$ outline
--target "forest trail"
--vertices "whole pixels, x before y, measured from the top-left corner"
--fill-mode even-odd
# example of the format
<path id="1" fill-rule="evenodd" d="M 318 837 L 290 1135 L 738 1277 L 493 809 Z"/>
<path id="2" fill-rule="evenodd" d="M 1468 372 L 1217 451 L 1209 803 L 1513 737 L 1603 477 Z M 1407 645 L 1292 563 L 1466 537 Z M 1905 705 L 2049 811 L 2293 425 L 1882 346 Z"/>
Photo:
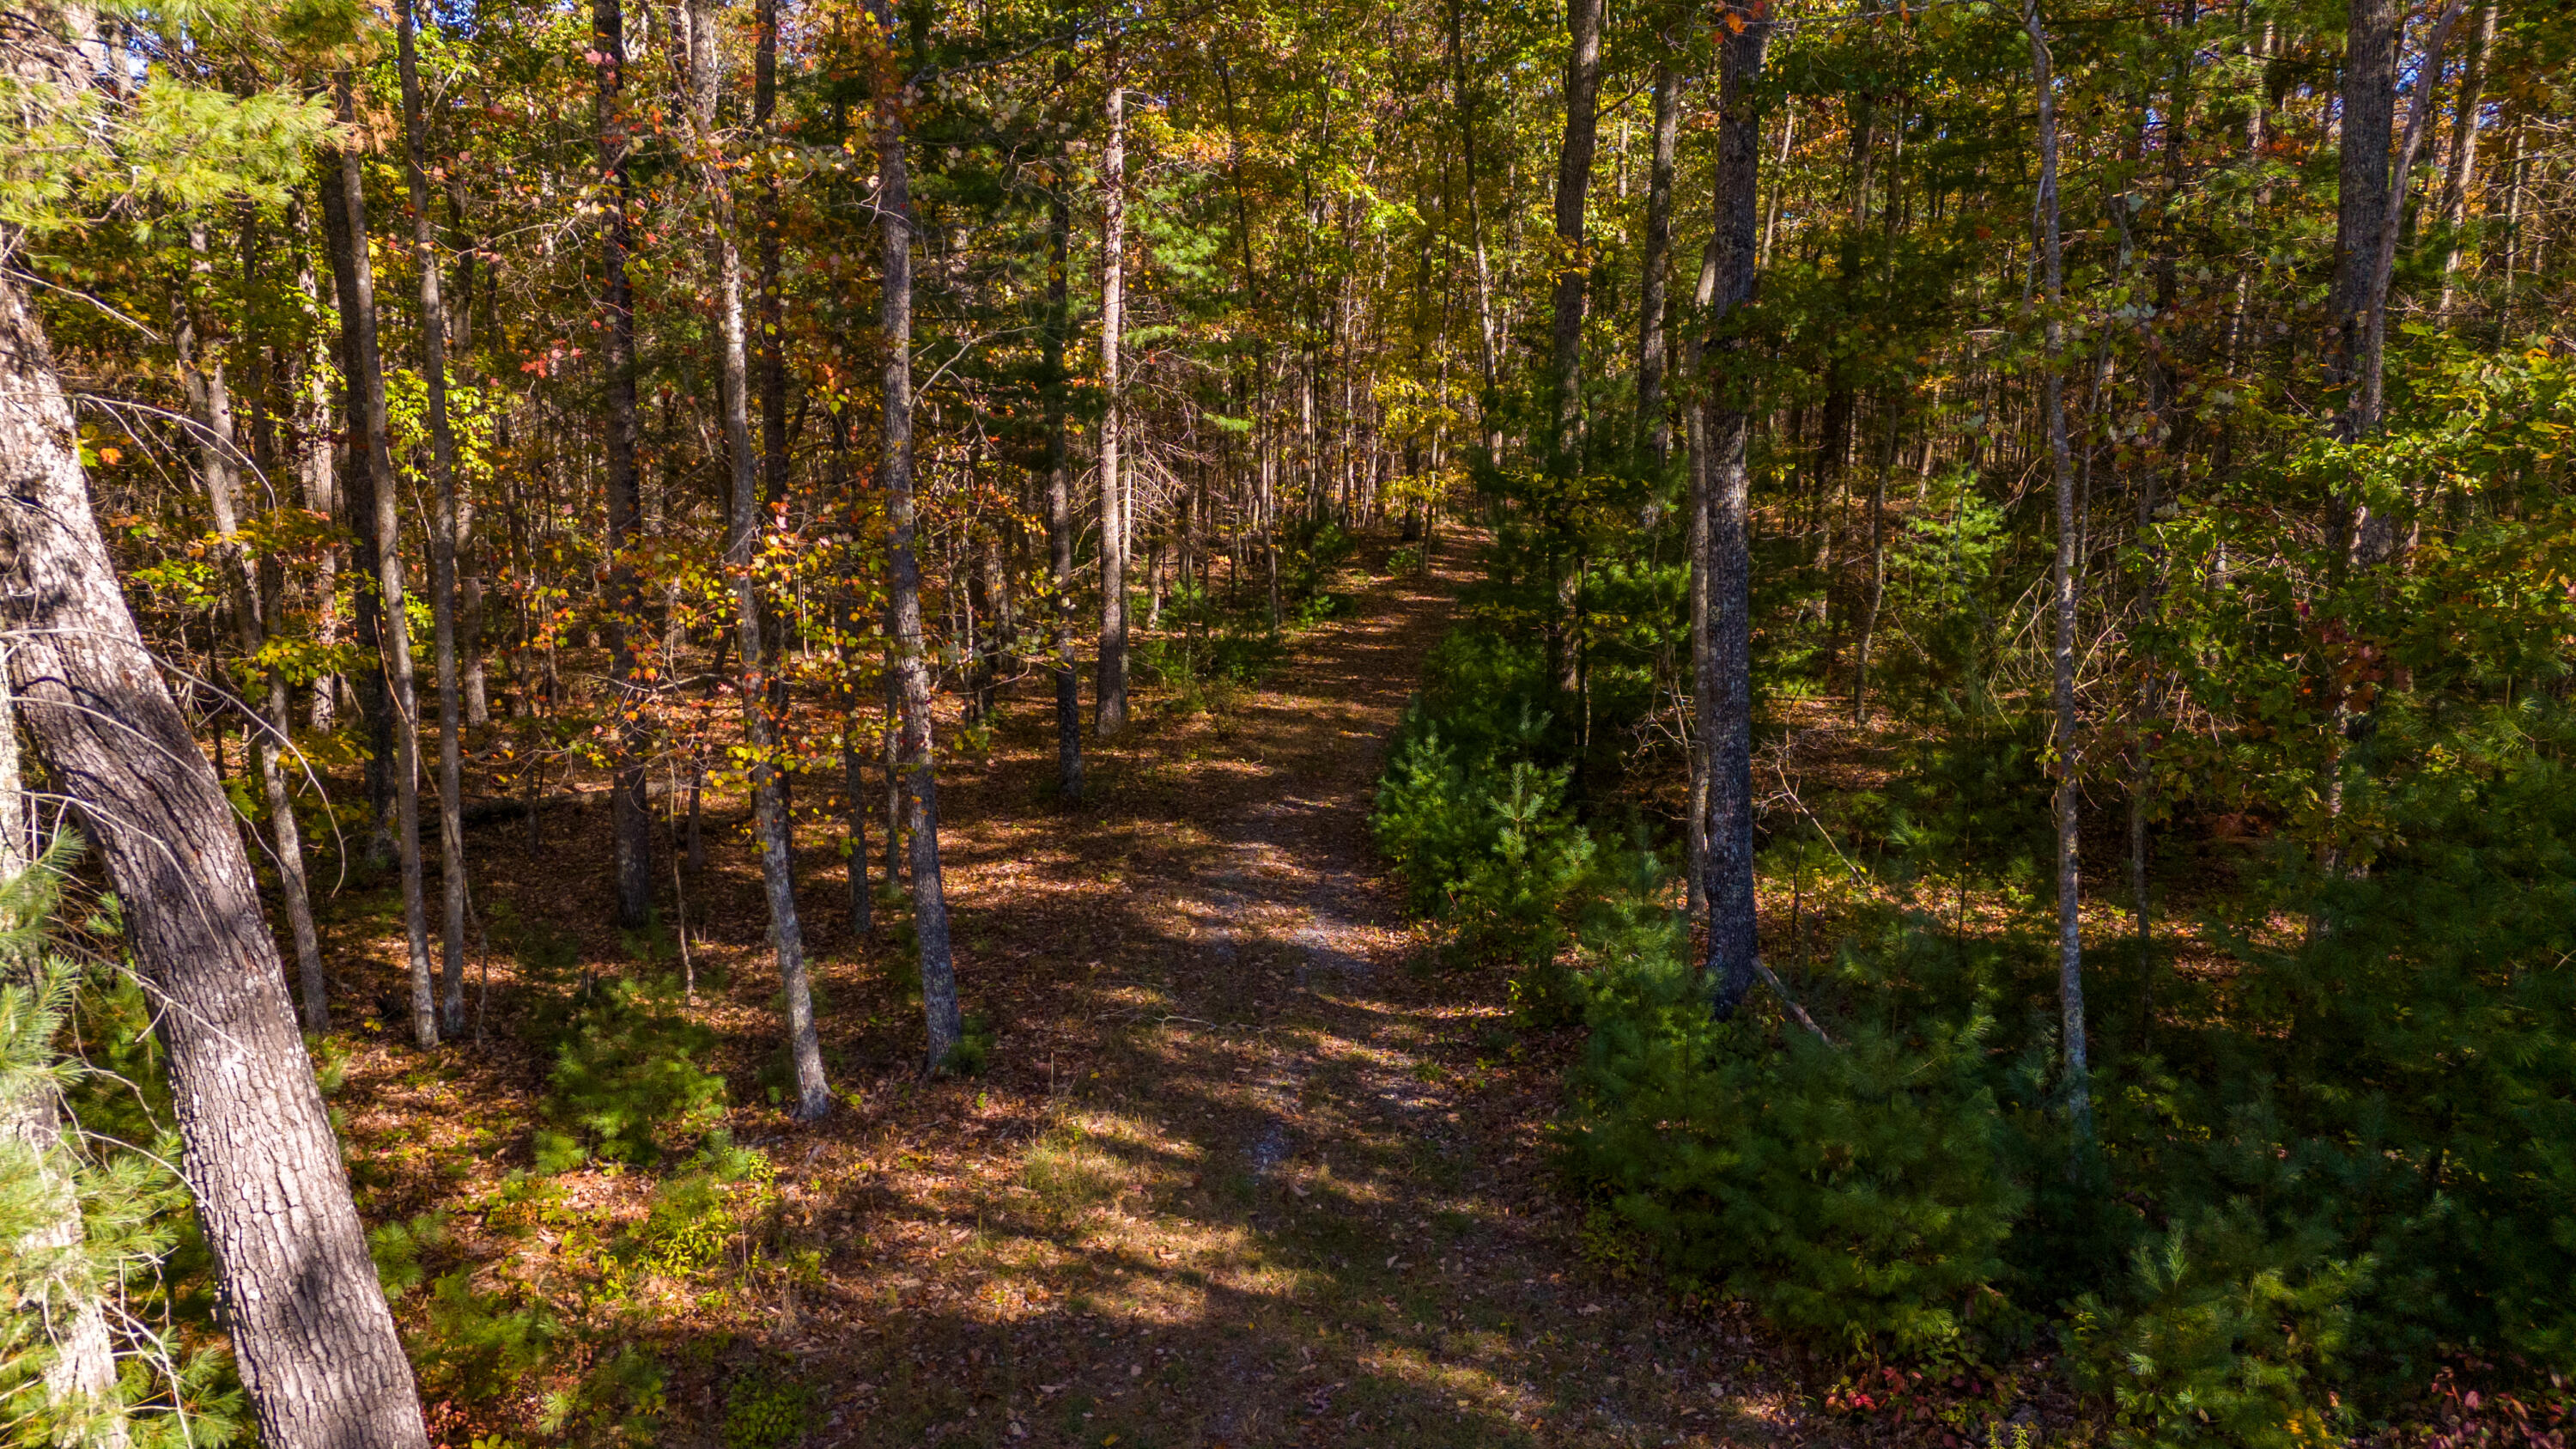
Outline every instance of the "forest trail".
<path id="1" fill-rule="evenodd" d="M 1634 1445 L 1772 1440 L 1788 1427 L 1788 1406 L 1762 1389 L 1740 1326 L 1677 1311 L 1670 1296 L 1590 1258 L 1546 1158 L 1562 1058 L 1510 1029 L 1503 985 L 1488 972 L 1433 972 L 1367 837 L 1370 790 L 1425 653 L 1450 624 L 1471 549 L 1454 536 L 1436 548 L 1428 577 L 1368 583 L 1349 616 L 1299 635 L 1291 658 L 1257 689 L 1207 715 L 1157 719 L 1092 759 L 1093 799 L 1076 814 L 999 829 L 972 797 L 1029 783 L 1002 755 L 1041 769 L 1046 720 L 1021 719 L 981 782 L 960 779 L 955 878 L 970 1004 L 994 1001 L 999 952 L 1015 957 L 992 1068 L 980 1082 L 915 1086 L 890 1075 L 834 1136 L 857 1151 L 807 1151 L 806 1199 L 836 1250 L 792 1335 L 801 1362 L 835 1368 L 826 1444 L 1249 1445 Z"/>

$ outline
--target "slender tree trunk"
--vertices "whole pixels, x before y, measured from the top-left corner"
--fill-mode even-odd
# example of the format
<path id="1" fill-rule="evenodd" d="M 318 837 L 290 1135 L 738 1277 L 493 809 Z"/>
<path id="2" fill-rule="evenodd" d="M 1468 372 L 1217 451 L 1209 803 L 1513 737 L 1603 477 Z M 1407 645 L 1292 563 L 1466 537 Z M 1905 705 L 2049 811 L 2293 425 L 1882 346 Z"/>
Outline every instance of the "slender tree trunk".
<path id="1" fill-rule="evenodd" d="M 1480 381 L 1479 408 L 1481 440 L 1490 459 L 1501 452 L 1501 435 L 1497 410 L 1497 333 L 1487 252 L 1482 225 L 1477 157 L 1475 112 L 1463 50 L 1463 0 L 1450 0 L 1448 33 L 1453 106 L 1457 113 L 1460 133 L 1462 183 L 1466 200 L 1477 303 Z"/>
<path id="2" fill-rule="evenodd" d="M 787 1006 L 789 1045 L 796 1075 L 798 1119 L 811 1121 L 829 1113 L 831 1096 L 821 1056 L 792 874 L 790 823 L 779 771 L 780 738 L 771 703 L 759 588 L 755 572 L 760 554 L 760 502 L 758 473 L 749 420 L 749 362 L 736 214 L 716 149 L 715 122 L 722 67 L 713 0 L 688 0 L 686 45 L 693 128 L 701 181 L 713 211 L 721 357 L 720 400 L 732 467 L 727 562 L 733 580 L 736 644 L 743 666 L 742 700 L 750 749 L 754 823 L 771 928 Z"/>
<path id="3" fill-rule="evenodd" d="M 964 1038 L 941 869 L 929 670 L 925 657 L 913 468 L 912 297 L 912 218 L 909 198 L 908 147 L 902 109 L 912 90 L 895 75 L 896 20 L 890 0 L 875 0 L 871 11 L 884 35 L 876 91 L 883 254 L 880 327 L 886 343 L 883 470 L 889 490 L 891 596 L 897 671 L 902 698 L 903 757 L 910 777 L 912 891 L 927 1035 L 926 1066 L 935 1071 L 944 1066 Z M 1103 518 L 1104 547 L 1116 515 Z"/>
<path id="4" fill-rule="evenodd" d="M 613 721 L 618 761 L 611 789 L 612 832 L 617 924 L 629 930 L 644 926 L 653 904 L 652 823 L 646 792 L 644 709 L 647 695 L 636 640 L 646 630 L 641 585 L 630 553 L 639 540 L 643 504 L 639 478 L 635 314 L 627 261 L 630 248 L 628 142 L 623 91 L 625 49 L 622 0 L 592 0 L 593 51 L 596 55 L 595 132 L 606 205 L 600 241 L 604 408 L 602 458 L 607 506 L 609 569 L 607 580 L 611 672 L 621 700 Z"/>
<path id="5" fill-rule="evenodd" d="M 1669 455 L 1671 434 L 1663 393 L 1666 364 L 1665 320 L 1667 275 L 1670 265 L 1671 235 L 1671 204 L 1679 134 L 1680 88 L 1675 67 L 1669 58 L 1658 61 L 1654 73 L 1654 125 L 1646 213 L 1640 300 L 1638 383 L 1639 433 L 1653 459 L 1660 465 Z"/>
<path id="6" fill-rule="evenodd" d="M 1738 1008 L 1760 970 L 1753 853 L 1749 596 L 1750 592 L 1747 382 L 1730 363 L 1744 345 L 1730 336 L 1710 348 L 1703 408 L 1708 473 L 1706 551 L 1694 564 L 1705 575 L 1706 667 L 1695 688 L 1699 730 L 1707 756 L 1708 829 L 1702 894 L 1708 915 L 1704 975 L 1713 1013 L 1723 1020 Z M 1757 189 L 1761 121 L 1754 101 L 1772 24 L 1756 18 L 1721 37 L 1720 151 L 1715 176 L 1715 278 L 1708 325 L 1720 328 L 1754 293 L 1759 239 Z"/>
<path id="7" fill-rule="evenodd" d="M 2462 70 L 2454 109 L 2439 216 L 2447 234 L 2437 319 L 2447 322 L 2456 300 L 2456 276 L 2461 254 L 2460 236 L 2466 221 L 2467 192 L 2477 164 L 2479 122 L 2485 88 L 2487 55 L 2494 38 L 2497 15 L 2495 0 L 2488 0 L 2479 7 Z"/>
<path id="8" fill-rule="evenodd" d="M 0 498 L 0 611 L 18 644 L 6 661 L 52 787 L 79 805 L 131 924 L 135 957 L 156 1003 L 189 1185 L 216 1264 L 230 1343 L 264 1443 L 275 1449 L 426 1449 L 427 1438 L 409 1365 L 378 1285 L 326 1110 L 303 1051 L 282 970 L 228 804 L 133 622 L 92 511 L 71 412 L 45 339 L 5 255 L 0 255 L 0 452 L 13 480 Z"/>
<path id="9" fill-rule="evenodd" d="M 372 508 L 372 528 L 386 680 L 395 751 L 392 773 L 396 806 L 395 835 L 410 962 L 415 1041 L 424 1050 L 439 1044 L 439 1024 L 428 942 L 420 845 L 418 718 L 400 546 L 398 496 L 390 450 L 390 431 L 378 331 L 362 174 L 356 152 L 342 152 L 342 202 L 351 240 L 354 390 L 363 412 Z M 341 120 L 354 121 L 355 102 L 346 73 L 338 81 Z"/>
<path id="10" fill-rule="evenodd" d="M 363 306 L 360 268 L 367 240 L 353 224 L 347 201 L 348 156 L 327 148 L 317 156 L 323 213 L 340 323 L 338 368 L 343 379 L 347 468 L 335 518 L 353 536 L 353 562 L 360 581 L 352 590 L 355 696 L 366 740 L 364 776 L 370 807 L 366 850 L 371 864 L 380 868 L 394 859 L 396 724 L 387 669 L 383 601 L 372 587 L 380 572 L 375 530 L 377 474 L 370 442 L 373 431 L 364 378 L 375 374 L 361 359 L 373 357 L 372 272 L 366 273 Z"/>
<path id="11" fill-rule="evenodd" d="M 436 510 L 431 548 L 434 657 L 441 727 L 439 804 L 442 863 L 442 945 L 443 1031 L 452 1036 L 462 1032 L 464 1023 L 463 966 L 467 877 L 462 838 L 461 728 L 456 639 L 455 588 L 459 514 L 454 440 L 447 400 L 446 323 L 425 153 L 423 110 L 415 43 L 417 0 L 403 0 L 398 6 L 398 66 L 402 84 L 408 184 L 412 202 L 421 304 L 420 327 L 430 440 L 430 465 Z"/>
<path id="12" fill-rule="evenodd" d="M 2076 488 L 2064 399 L 2062 301 L 2063 275 L 2059 194 L 2060 153 L 2052 55 L 2035 0 L 2027 0 L 2023 18 L 2031 46 L 2038 115 L 2040 170 L 2037 205 L 2044 302 L 2043 396 L 2055 498 L 2055 556 L 2053 568 L 2053 746 L 2057 779 L 2054 800 L 2063 1048 L 2069 1117 L 2080 1145 L 2090 1143 L 2092 1128 L 2082 961 L 2078 819 L 2080 771 L 2075 689 L 2077 625 Z"/>
<path id="13" fill-rule="evenodd" d="M 1101 508 L 1101 621 L 1095 706 L 1095 728 L 1105 738 L 1124 728 L 1127 714 L 1128 629 L 1124 576 L 1127 550 L 1121 453 L 1123 308 L 1125 195 L 1123 74 L 1113 42 L 1105 107 L 1107 135 L 1102 172 L 1104 200 L 1100 350 L 1104 406 L 1100 428 L 1099 465 Z"/>
<path id="14" fill-rule="evenodd" d="M 1554 208 L 1555 244 L 1549 387 L 1556 453 L 1569 455 L 1576 449 L 1581 407 L 1581 336 L 1590 266 L 1585 227 L 1586 200 L 1596 151 L 1603 12 L 1603 0 L 1569 0 L 1567 13 L 1570 44 L 1563 84 L 1564 128 L 1558 163 Z"/>
<path id="15" fill-rule="evenodd" d="M 256 762 L 270 814 L 282 904 L 295 942 L 306 1030 L 328 1031 L 327 990 L 296 816 L 282 756 L 291 739 L 290 704 L 284 674 L 259 668 L 258 659 L 272 630 L 283 626 L 277 608 L 263 608 L 259 563 L 239 541 L 238 447 L 222 357 L 213 352 L 210 327 L 201 329 L 198 310 L 207 270 L 205 231 L 190 227 L 192 296 L 176 311 L 178 360 L 201 432 L 200 467 L 228 572 L 228 591 L 243 654 L 245 674 L 262 673 L 267 718 L 248 728 L 256 740 Z"/>
<path id="16" fill-rule="evenodd" d="M 1895 462 L 1894 408 L 1886 424 L 1888 439 L 1885 450 L 1874 469 L 1869 516 L 1870 559 L 1870 581 L 1855 642 L 1853 700 L 1853 718 L 1855 725 L 1867 725 L 1869 675 L 1874 637 L 1884 601 L 1886 577 L 1885 522 L 1887 475 Z"/>
<path id="17" fill-rule="evenodd" d="M 1080 801 L 1083 788 L 1082 735 L 1079 716 L 1078 679 L 1074 625 L 1074 528 L 1066 415 L 1066 352 L 1069 308 L 1068 275 L 1071 222 L 1065 180 L 1061 175 L 1049 190 L 1047 318 L 1044 361 L 1047 444 L 1046 501 L 1054 627 L 1055 662 L 1052 672 L 1055 693 L 1060 797 L 1069 802 Z M 1068 68 L 1059 66 L 1060 79 Z"/>
<path id="18" fill-rule="evenodd" d="M 2378 240 L 2389 204 L 2388 164 L 2392 138 L 2399 16 L 2395 0 L 2349 0 L 2347 42 L 2341 80 L 2339 187 L 2334 269 L 2329 304 L 2332 329 L 2329 380 L 2339 389 L 2337 430 L 2347 440 L 2357 436 L 2361 356 L 2366 337 L 2369 284 Z M 2347 530 L 2361 521 L 2348 515 L 2340 524 Z"/>
<path id="19" fill-rule="evenodd" d="M 2350 435 L 2357 438 L 2376 434 L 2382 421 L 2387 311 L 2396 250 L 2403 220 L 2408 182 L 2426 132 L 2448 37 L 2465 9 L 2465 0 L 2450 0 L 2426 39 L 2421 72 L 2426 81 L 2415 87 L 2377 235 L 2373 241 L 2371 264 L 2363 300 L 2364 334 L 2360 365 L 2359 400 L 2349 424 Z M 2371 519 L 2363 531 L 2363 552 L 2371 563 L 2384 559 L 2394 546 L 2393 518 Z"/>

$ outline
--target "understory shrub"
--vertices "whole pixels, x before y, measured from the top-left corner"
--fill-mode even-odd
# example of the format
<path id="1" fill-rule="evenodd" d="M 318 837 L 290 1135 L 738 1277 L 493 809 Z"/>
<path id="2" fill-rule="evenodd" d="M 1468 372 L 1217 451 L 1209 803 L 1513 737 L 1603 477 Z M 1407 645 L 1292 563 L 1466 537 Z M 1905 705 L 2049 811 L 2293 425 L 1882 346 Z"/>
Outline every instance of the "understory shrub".
<path id="1" fill-rule="evenodd" d="M 1829 1045 L 1799 1030 L 1780 1034 L 1750 1017 L 1714 1022 L 1698 974 L 1672 955 L 1605 965 L 1590 983 L 1590 1043 L 1576 1078 L 1580 1102 L 1567 1133 L 1572 1167 L 1645 1236 L 1677 1279 L 1744 1298 L 1781 1324 L 1857 1351 L 1925 1352 L 1956 1347 L 1980 1307 L 1998 1307 L 2002 1246 L 2023 1204 L 2023 1190 L 2003 1172 L 1997 1143 L 2003 1120 L 1982 1070 L 1989 1021 L 1921 1022 L 1911 1034 L 1865 1024 Z"/>
<path id="2" fill-rule="evenodd" d="M 664 1152 L 699 1140 L 723 1118 L 725 1078 L 702 1068 L 697 1060 L 715 1045 L 715 1033 L 679 1012 L 669 988 L 627 977 L 601 982 L 588 1004 L 576 1012 L 560 1047 L 543 1111 L 553 1128 L 539 1131 L 535 1147 L 540 1171 L 565 1171 L 594 1154 L 605 1160 L 650 1165 Z"/>

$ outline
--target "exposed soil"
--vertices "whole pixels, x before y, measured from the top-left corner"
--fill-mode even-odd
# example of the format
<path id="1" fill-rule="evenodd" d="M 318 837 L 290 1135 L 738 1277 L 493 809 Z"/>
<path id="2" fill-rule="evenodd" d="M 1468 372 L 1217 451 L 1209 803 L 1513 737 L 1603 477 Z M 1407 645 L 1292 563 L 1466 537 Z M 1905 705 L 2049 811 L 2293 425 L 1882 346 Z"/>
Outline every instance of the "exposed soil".
<path id="1" fill-rule="evenodd" d="M 1505 983 L 1489 973 L 1441 968 L 1404 915 L 1366 833 L 1370 788 L 1425 653 L 1451 622 L 1471 547 L 1453 536 L 1413 580 L 1355 570 L 1356 608 L 1297 637 L 1291 658 L 1263 683 L 1199 709 L 1145 692 L 1137 727 L 1089 750 L 1089 789 L 1078 807 L 1045 800 L 1054 747 L 1044 679 L 1022 686 L 984 756 L 945 769 L 946 859 L 966 1004 L 995 1034 L 981 1077 L 923 1082 L 899 942 L 852 937 L 840 862 L 809 834 L 804 888 L 841 1111 L 810 1129 L 778 1117 L 756 1083 L 778 1040 L 751 856 L 727 834 L 695 892 L 692 957 L 712 982 L 700 1010 L 726 1034 L 736 1133 L 778 1164 L 782 1246 L 816 1254 L 803 1272 L 744 1273 L 726 1284 L 646 1284 L 608 1323 L 673 1364 L 662 1440 L 714 1443 L 746 1377 L 794 1376 L 820 1392 L 813 1443 L 828 1445 L 1690 1444 L 1832 1437 L 1785 1392 L 1772 1350 L 1734 1318 L 1684 1308 L 1583 1221 L 1548 1164 L 1563 1046 L 1511 1029 Z M 434 1070 L 390 1043 L 361 1051 L 345 1101 L 372 1164 L 361 1199 L 375 1218 L 442 1203 L 469 1215 L 526 1156 L 523 1131 L 544 1064 L 503 1045 L 497 1020 L 490 1049 L 450 1048 Z M 477 889 L 518 918 L 605 918 L 605 822 L 588 810 L 555 812 L 553 845 L 531 859 L 522 827 L 494 827 Z M 606 1223 L 640 1214 L 642 1175 L 583 1171 L 565 1179 L 565 1203 Z M 461 1215 L 458 1241 L 495 1276 L 536 1282 L 550 1239 L 504 1241 Z M 340 945 L 376 951 L 387 997 L 395 963 L 378 896 L 372 910 L 343 910 Z M 460 1130 L 489 1146 L 464 1179 L 430 1172 Z M 459 1386 L 451 1432 L 492 1421 Z M 518 999 L 505 961 L 492 997 L 496 1019 Z M 616 961 L 615 941 L 594 935 L 582 955 Z"/>

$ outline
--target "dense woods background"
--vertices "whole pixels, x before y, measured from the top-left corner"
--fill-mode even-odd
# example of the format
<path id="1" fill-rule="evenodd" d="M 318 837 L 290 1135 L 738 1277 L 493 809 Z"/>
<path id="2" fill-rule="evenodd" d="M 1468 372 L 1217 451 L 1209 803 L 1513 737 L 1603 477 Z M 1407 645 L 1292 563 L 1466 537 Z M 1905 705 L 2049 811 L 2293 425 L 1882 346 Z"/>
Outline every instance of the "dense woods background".
<path id="1" fill-rule="evenodd" d="M 1047 4 L 210 2 L 0 11 L 0 458 L 10 664 L 0 776 L 5 1432 L 27 1443 L 852 1442 L 833 1388 L 735 1348 L 851 1253 L 780 1179 L 797 1139 L 919 1072 L 984 1110 L 983 1073 L 1056 1074 L 996 1020 L 1023 940 L 1059 930 L 1031 890 L 953 930 L 943 830 L 1026 855 L 1100 832 L 1153 751 L 1251 755 L 1233 720 L 1320 634 L 1478 561 L 1385 759 L 1371 827 L 1413 912 L 1421 989 L 1510 1004 L 1493 1070 L 1531 1074 L 1574 1255 L 1689 1314 L 1753 1314 L 1808 1433 L 1942 1441 L 2561 1443 L 2576 1355 L 2576 864 L 2566 660 L 2576 641 L 2574 22 L 2561 4 L 1637 3 Z M 650 1337 L 618 1306 L 648 1280 L 698 1285 L 697 1349 Z M 1056 1135 L 1028 1190 L 1085 1207 L 1080 1147 Z M 526 1255 L 584 1233 L 573 1296 Z M 849 962 L 874 984 L 863 1008 L 816 984 Z M 930 1432 L 1027 1437 L 1019 1416 Z"/>

